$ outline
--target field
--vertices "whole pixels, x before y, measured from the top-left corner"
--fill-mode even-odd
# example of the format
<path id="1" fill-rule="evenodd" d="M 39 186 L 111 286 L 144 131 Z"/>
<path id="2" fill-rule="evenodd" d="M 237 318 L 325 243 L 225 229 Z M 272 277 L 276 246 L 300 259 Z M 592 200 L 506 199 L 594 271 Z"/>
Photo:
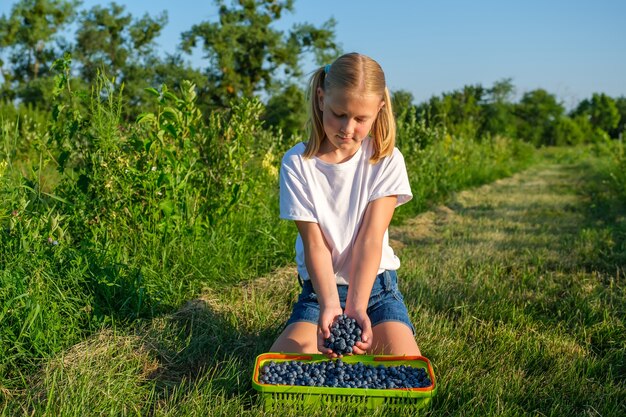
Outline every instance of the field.
<path id="1" fill-rule="evenodd" d="M 259 104 L 246 101 L 227 114 L 202 122 L 190 96 L 175 100 L 169 117 L 156 113 L 133 126 L 121 126 L 115 93 L 92 105 L 89 116 L 63 110 L 48 124 L 28 114 L 19 122 L 3 118 L 0 140 L 0 411 L 1 415 L 138 415 L 167 416 L 264 414 L 250 382 L 254 356 L 267 350 L 280 331 L 298 291 L 292 252 L 295 226 L 277 219 L 276 175 L 281 153 L 296 139 L 274 136 L 255 123 Z M 414 126 L 400 126 L 399 146 L 407 160 L 415 199 L 398 211 L 390 233 L 403 265 L 398 275 L 423 354 L 434 364 L 440 391 L 425 415 L 587 415 L 618 416 L 626 414 L 625 276 L 626 272 L 626 167 L 622 145 L 617 141 L 583 147 L 535 150 L 523 143 L 503 138 L 476 141 Z M 320 410 L 317 415 L 344 415 L 351 410 Z"/>

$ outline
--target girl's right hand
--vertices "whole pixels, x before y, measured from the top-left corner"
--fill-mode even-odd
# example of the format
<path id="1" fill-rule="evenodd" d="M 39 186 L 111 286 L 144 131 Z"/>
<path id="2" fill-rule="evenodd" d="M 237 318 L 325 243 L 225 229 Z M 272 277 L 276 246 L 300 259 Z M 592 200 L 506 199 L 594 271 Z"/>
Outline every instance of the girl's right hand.
<path id="1" fill-rule="evenodd" d="M 320 315 L 318 325 L 317 339 L 318 351 L 326 355 L 330 358 L 335 358 L 340 357 L 333 350 L 324 346 L 324 340 L 330 336 L 330 329 L 336 317 L 340 316 L 343 312 L 342 308 L 338 305 L 335 307 L 328 307 L 326 308 L 320 307 Z"/>

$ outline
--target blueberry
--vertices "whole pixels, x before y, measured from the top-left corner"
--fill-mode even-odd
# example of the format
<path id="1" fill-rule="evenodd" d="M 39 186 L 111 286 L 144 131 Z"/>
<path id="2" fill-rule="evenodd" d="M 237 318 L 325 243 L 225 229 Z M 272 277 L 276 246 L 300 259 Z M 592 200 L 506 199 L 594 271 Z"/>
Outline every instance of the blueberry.
<path id="1" fill-rule="evenodd" d="M 332 325 L 330 330 L 331 334 L 329 338 L 325 339 L 324 346 L 332 350 L 337 354 L 342 355 L 352 353 L 353 349 L 352 348 L 356 343 L 361 341 L 362 330 L 358 325 L 357 321 L 343 314 L 336 318 Z"/>
<path id="2" fill-rule="evenodd" d="M 339 387 L 352 387 L 376 389 L 410 388 L 419 387 L 425 387 L 431 384 L 425 369 L 412 367 L 403 365 L 386 367 L 382 365 L 375 367 L 369 364 L 364 366 L 362 363 L 350 364 L 339 359 L 335 361 L 325 361 L 306 363 L 295 361 L 288 361 L 280 363 L 269 362 L 260 368 L 259 382 L 267 384 L 284 384 L 300 386 Z"/>

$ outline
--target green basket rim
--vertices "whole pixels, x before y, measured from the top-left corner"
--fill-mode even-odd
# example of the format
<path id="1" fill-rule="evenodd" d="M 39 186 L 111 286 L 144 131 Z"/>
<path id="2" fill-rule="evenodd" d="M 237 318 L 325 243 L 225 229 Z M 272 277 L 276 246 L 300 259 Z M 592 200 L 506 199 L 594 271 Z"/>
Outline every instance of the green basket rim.
<path id="1" fill-rule="evenodd" d="M 280 393 L 284 394 L 333 395 L 345 395 L 369 397 L 393 397 L 416 398 L 429 398 L 435 395 L 437 388 L 435 376 L 431 363 L 426 357 L 420 356 L 376 355 L 352 355 L 341 357 L 342 361 L 346 363 L 358 363 L 382 365 L 390 366 L 420 364 L 422 368 L 426 368 L 431 382 L 431 386 L 419 388 L 400 388 L 388 389 L 319 387 L 267 384 L 262 383 L 258 380 L 260 369 L 265 363 L 273 360 L 276 362 L 291 361 L 314 362 L 331 360 L 326 356 L 321 354 L 288 353 L 276 352 L 268 352 L 257 355 L 252 378 L 252 386 L 258 391 L 264 394 Z"/>

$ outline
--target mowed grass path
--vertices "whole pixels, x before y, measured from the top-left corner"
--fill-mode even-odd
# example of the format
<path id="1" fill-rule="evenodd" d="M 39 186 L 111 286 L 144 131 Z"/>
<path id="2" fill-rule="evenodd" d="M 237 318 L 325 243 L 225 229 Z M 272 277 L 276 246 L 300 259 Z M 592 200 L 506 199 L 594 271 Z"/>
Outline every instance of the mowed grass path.
<path id="1" fill-rule="evenodd" d="M 626 223 L 624 208 L 611 199 L 593 164 L 585 161 L 572 164 L 540 164 L 515 176 L 457 194 L 445 204 L 391 229 L 392 242 L 402 261 L 400 284 L 412 317 L 423 354 L 433 362 L 439 391 L 426 415 L 510 416 L 525 415 L 556 416 L 590 415 L 626 416 L 626 307 L 623 242 Z M 238 286 L 206 290 L 203 296 L 186 304 L 177 313 L 142 323 L 131 329 L 107 330 L 68 351 L 42 370 L 29 393 L 13 394 L 12 403 L 4 412 L 43 415 L 143 415 L 166 416 L 213 415 L 264 415 L 250 380 L 255 355 L 266 351 L 281 330 L 299 290 L 293 266 Z M 346 415 L 346 410 L 326 409 L 316 415 Z M 276 415 L 302 415 L 298 410 L 285 410 Z M 396 415 L 385 410 L 368 415 Z M 413 415 L 409 409 L 397 415 Z"/>
<path id="2" fill-rule="evenodd" d="M 623 243 L 626 211 L 606 195 L 603 182 L 587 163 L 573 165 L 539 165 L 512 177 L 458 195 L 448 204 L 413 220 L 393 233 L 402 245 L 404 292 L 419 331 L 418 338 L 424 354 L 434 362 L 439 380 L 439 393 L 433 405 L 432 415 L 545 415 L 564 416 L 585 415 L 626 416 L 626 340 L 624 325 L 626 301 L 624 289 L 624 253 L 614 253 Z"/>

